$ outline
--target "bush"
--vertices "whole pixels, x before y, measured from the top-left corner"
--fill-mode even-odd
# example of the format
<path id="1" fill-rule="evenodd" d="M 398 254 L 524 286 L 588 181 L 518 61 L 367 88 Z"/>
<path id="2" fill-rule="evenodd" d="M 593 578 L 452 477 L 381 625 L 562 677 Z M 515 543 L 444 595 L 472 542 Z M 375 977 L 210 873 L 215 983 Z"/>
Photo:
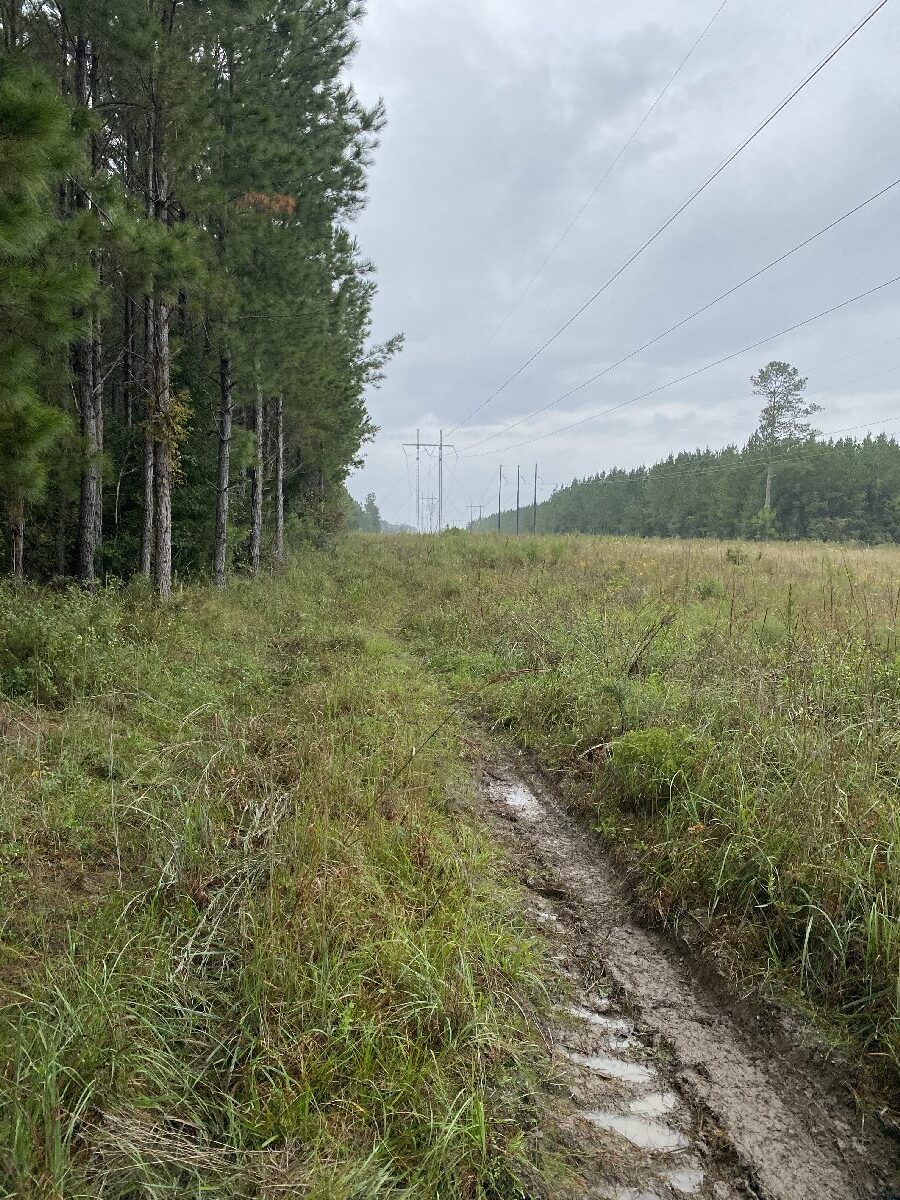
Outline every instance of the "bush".
<path id="1" fill-rule="evenodd" d="M 116 652 L 124 642 L 116 609 L 105 597 L 95 597 L 74 588 L 60 595 L 27 592 L 19 588 L 3 588 L 0 592 L 0 693 L 8 698 L 23 698 L 47 706 L 63 704 L 76 696 L 101 691 L 116 677 L 118 662 Z"/>
<path id="2" fill-rule="evenodd" d="M 721 599 L 725 597 L 726 593 L 724 585 L 718 580 L 711 578 L 707 578 L 698 583 L 696 589 L 698 596 L 702 599 Z"/>
<path id="3" fill-rule="evenodd" d="M 608 771 L 623 796 L 634 803 L 652 805 L 668 802 L 674 789 L 684 788 L 698 774 L 711 751 L 711 743 L 682 726 L 671 730 L 660 727 L 651 727 L 646 729 L 630 731 L 612 742 L 609 748 Z"/>

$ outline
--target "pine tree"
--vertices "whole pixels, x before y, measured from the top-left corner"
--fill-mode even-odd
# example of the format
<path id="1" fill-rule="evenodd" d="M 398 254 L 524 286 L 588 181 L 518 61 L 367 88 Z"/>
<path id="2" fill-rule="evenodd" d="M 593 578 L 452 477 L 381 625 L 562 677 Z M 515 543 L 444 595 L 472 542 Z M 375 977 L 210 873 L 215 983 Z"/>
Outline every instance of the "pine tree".
<path id="1" fill-rule="evenodd" d="M 807 382 L 807 378 L 801 378 L 797 368 L 787 363 L 773 360 L 750 378 L 754 394 L 766 400 L 760 414 L 758 427 L 751 440 L 751 445 L 758 446 L 770 451 L 780 445 L 806 440 L 815 437 L 817 433 L 807 419 L 821 410 L 819 405 L 805 401 L 803 395 Z M 767 468 L 764 508 L 766 512 L 771 511 L 773 468 L 770 457 Z"/>
<path id="2" fill-rule="evenodd" d="M 46 436 L 32 426 L 37 465 L 30 491 L 35 534 L 29 564 L 36 576 L 74 569 L 90 586 L 99 572 L 122 576 L 141 569 L 166 596 L 175 570 L 195 573 L 211 562 L 215 583 L 224 584 L 233 547 L 252 569 L 284 561 L 286 527 L 320 536 L 340 521 L 344 481 L 373 430 L 363 398 L 400 342 L 371 347 L 372 272 L 348 229 L 365 198 L 367 170 L 384 113 L 360 104 L 345 78 L 361 8 L 325 0 L 257 0 L 245 6 L 217 0 L 199 9 L 165 0 L 66 0 L 48 9 L 11 2 L 0 9 L 4 47 L 64 94 L 63 125 L 79 155 L 47 192 L 39 217 L 51 225 L 46 262 L 70 267 L 81 284 L 53 289 L 69 331 L 16 370 L 49 414 Z M 17 462 L 27 462 L 25 421 L 9 438 Z M 31 287 L 35 272 L 30 261 L 22 267 Z M 15 287 L 0 301 L 18 305 Z M 43 476 L 53 485 L 40 500 Z M 3 400 L 13 412 L 12 389 Z"/>
<path id="3" fill-rule="evenodd" d="M 0 492 L 6 507 L 10 534 L 12 573 L 20 577 L 24 570 L 25 504 L 40 495 L 46 483 L 50 449 L 66 423 L 62 412 L 42 399 L 35 385 L 48 359 L 61 352 L 78 331 L 71 311 L 89 296 L 91 281 L 88 269 L 64 262 L 59 253 L 60 227 L 54 208 L 54 187 L 76 163 L 76 145 L 67 110 L 38 73 L 14 67 L 0 68 L 0 324 Z"/>

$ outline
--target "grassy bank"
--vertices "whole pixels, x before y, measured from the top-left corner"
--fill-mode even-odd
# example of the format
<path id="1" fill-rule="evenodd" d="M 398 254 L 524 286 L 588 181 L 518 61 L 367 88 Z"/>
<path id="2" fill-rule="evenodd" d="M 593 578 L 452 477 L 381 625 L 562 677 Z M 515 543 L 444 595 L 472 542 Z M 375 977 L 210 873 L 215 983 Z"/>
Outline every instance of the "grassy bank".
<path id="1" fill-rule="evenodd" d="M 97 595 L 0 590 L 0 720 L 3 729 L 0 819 L 0 1060 L 0 1195 L 23 1197 L 247 1196 L 372 1197 L 514 1197 L 527 1166 L 521 1135 L 535 1045 L 527 1014 L 541 996 L 535 955 L 483 839 L 459 818 L 450 800 L 470 788 L 453 721 L 412 757 L 443 713 L 444 682 L 426 676 L 376 627 L 357 548 L 342 561 L 311 555 L 279 582 L 236 583 L 223 595 L 197 588 L 160 607 L 135 589 Z"/>
<path id="2" fill-rule="evenodd" d="M 817 1015 L 836 1039 L 865 1060 L 867 1077 L 897 1100 L 900 1071 L 900 663 L 897 629 L 900 594 L 900 552 L 820 546 L 573 538 L 508 539 L 448 535 L 441 539 L 393 539 L 345 549 L 347 571 L 366 572 L 362 585 L 392 597 L 394 627 L 467 702 L 465 707 L 556 771 L 580 800 L 587 799 L 600 830 L 611 843 L 626 848 L 644 898 L 669 922 L 697 929 L 728 971 L 787 991 Z M 473 699 L 469 690 L 500 676 Z"/>

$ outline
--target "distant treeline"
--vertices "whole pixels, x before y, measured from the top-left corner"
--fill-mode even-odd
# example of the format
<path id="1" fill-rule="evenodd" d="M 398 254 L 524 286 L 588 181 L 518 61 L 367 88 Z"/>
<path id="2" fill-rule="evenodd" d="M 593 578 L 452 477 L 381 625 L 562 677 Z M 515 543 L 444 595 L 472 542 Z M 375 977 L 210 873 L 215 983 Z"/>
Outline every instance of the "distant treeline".
<path id="1" fill-rule="evenodd" d="M 652 466 L 627 471 L 616 469 L 574 481 L 537 506 L 537 532 L 686 537 L 778 537 L 788 539 L 858 540 L 869 543 L 900 541 L 900 443 L 884 435 L 862 440 L 808 441 L 778 448 L 774 453 L 760 446 L 684 451 Z M 533 507 L 521 508 L 518 527 L 525 534 L 533 529 Z M 515 509 L 502 514 L 501 529 L 515 532 Z M 764 509 L 766 478 L 772 464 L 772 508 Z M 496 528 L 496 518 L 482 521 L 481 529 Z"/>

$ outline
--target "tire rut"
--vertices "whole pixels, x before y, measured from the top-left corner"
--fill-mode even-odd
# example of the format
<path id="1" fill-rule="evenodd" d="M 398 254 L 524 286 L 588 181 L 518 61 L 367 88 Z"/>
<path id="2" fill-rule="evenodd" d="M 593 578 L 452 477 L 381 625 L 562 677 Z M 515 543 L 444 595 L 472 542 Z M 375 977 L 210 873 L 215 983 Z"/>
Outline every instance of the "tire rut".
<path id="1" fill-rule="evenodd" d="M 833 1094 L 821 1072 L 786 1048 L 773 1029 L 748 1029 L 699 978 L 673 941 L 638 921 L 611 860 L 595 837 L 570 815 L 547 786 L 506 761 L 484 771 L 484 810 L 495 831 L 521 863 L 535 919 L 557 930 L 555 956 L 575 995 L 575 1004 L 554 1029 L 555 1053 L 571 1098 L 562 1122 L 565 1140 L 584 1170 L 584 1195 L 620 1200 L 660 1200 L 687 1195 L 725 1200 L 741 1195 L 777 1200 L 896 1200 L 900 1194 L 900 1152 L 896 1141 Z"/>

